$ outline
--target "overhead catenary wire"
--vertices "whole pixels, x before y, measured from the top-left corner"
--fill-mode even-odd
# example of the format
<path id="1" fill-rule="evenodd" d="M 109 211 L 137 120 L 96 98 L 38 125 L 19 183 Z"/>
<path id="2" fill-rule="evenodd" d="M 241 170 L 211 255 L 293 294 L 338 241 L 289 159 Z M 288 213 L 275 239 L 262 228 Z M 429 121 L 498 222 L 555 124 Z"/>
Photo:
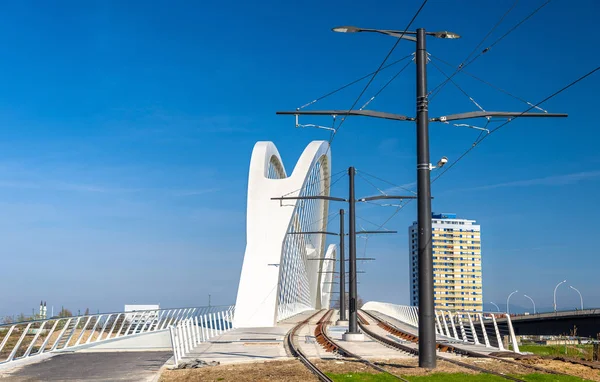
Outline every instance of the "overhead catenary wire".
<path id="1" fill-rule="evenodd" d="M 412 61 L 410 61 L 403 67 L 392 77 L 391 76 L 390 80 L 375 93 L 359 110 L 362 110 L 367 106 L 384 90 L 412 63 Z"/>
<path id="2" fill-rule="evenodd" d="M 484 49 L 477 55 L 469 60 L 472 53 L 458 66 L 450 77 L 453 78 L 458 73 L 471 64 L 484 54 L 490 51 L 492 47 L 493 47 L 505 38 L 525 22 L 532 17 L 544 7 L 552 0 L 548 0 L 537 8 L 502 35 L 502 36 L 497 39 L 490 45 Z M 449 82 L 448 78 L 428 92 L 428 95 L 431 95 L 430 100 L 431 100 L 437 96 L 445 85 Z M 492 28 L 492 31 L 496 29 L 502 21 L 514 7 L 516 3 L 502 16 L 500 21 Z M 484 38 L 481 43 L 477 46 L 476 51 L 492 32 L 490 31 Z"/>
<path id="3" fill-rule="evenodd" d="M 532 103 L 522 98 L 511 93 L 506 90 L 495 85 L 465 70 L 461 70 L 461 74 L 462 73 L 478 81 L 491 87 L 496 90 L 497 90 L 505 94 L 530 106 L 534 106 L 537 110 L 547 113 L 548 111 L 538 106 L 536 106 Z M 454 65 L 436 56 L 431 55 L 432 58 L 450 67 L 454 68 Z"/>
<path id="4" fill-rule="evenodd" d="M 305 108 L 340 91 L 345 89 L 371 76 L 378 71 L 374 71 L 367 74 L 342 86 L 341 87 L 329 92 L 298 108 L 298 110 Z M 410 54 L 403 57 L 381 68 L 380 71 L 382 71 L 395 65 L 413 56 Z"/>
<path id="5" fill-rule="evenodd" d="M 460 86 L 441 69 L 432 59 L 431 64 L 444 76 L 464 95 L 478 108 L 482 111 L 485 111 L 483 107 L 477 102 L 476 102 L 472 96 L 471 96 Z"/>
<path id="6" fill-rule="evenodd" d="M 410 27 L 422 10 L 426 4 L 428 0 L 424 0 L 423 2 L 406 27 L 396 41 L 378 68 L 373 74 L 366 85 L 361 92 L 354 102 L 351 107 L 346 114 L 344 114 L 337 128 L 333 131 L 329 140 L 329 150 L 334 139 L 337 134 L 343 125 L 347 117 L 349 112 L 352 111 L 366 91 L 373 81 L 377 75 L 382 69 L 385 64 L 401 40 L 405 33 Z"/>
<path id="7" fill-rule="evenodd" d="M 581 76 L 568 84 L 535 104 L 536 105 L 531 106 L 518 115 L 510 119 L 493 129 L 486 135 L 477 140 L 454 161 L 444 168 L 445 169 L 432 180 L 432 183 L 436 181 L 451 169 L 458 163 L 476 147 L 488 137 L 520 116 L 528 112 L 532 109 L 544 103 L 565 91 L 586 78 L 590 76 L 599 70 L 600 70 L 600 65 L 594 69 Z"/>
<path id="8" fill-rule="evenodd" d="M 416 192 L 407 188 L 403 186 L 398 185 L 386 180 L 361 170 L 356 170 L 357 175 L 359 174 L 368 176 L 378 180 L 386 183 L 396 188 L 404 190 L 412 193 L 416 196 Z"/>

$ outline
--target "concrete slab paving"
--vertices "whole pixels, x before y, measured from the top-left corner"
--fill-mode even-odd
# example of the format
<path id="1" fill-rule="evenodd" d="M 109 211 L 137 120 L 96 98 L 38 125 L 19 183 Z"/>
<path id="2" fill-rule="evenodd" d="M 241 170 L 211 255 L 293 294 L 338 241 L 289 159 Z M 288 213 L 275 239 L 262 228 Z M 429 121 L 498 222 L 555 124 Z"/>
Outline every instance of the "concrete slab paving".
<path id="1" fill-rule="evenodd" d="M 172 356 L 172 352 L 147 351 L 141 352 L 122 352 L 74 353 L 57 355 L 41 362 L 24 366 L 20 368 L 5 371 L 0 374 L 0 380 L 4 379 L 11 382 L 48 381 L 109 381 L 148 382 L 153 381 L 158 375 L 160 369 L 168 359 Z"/>

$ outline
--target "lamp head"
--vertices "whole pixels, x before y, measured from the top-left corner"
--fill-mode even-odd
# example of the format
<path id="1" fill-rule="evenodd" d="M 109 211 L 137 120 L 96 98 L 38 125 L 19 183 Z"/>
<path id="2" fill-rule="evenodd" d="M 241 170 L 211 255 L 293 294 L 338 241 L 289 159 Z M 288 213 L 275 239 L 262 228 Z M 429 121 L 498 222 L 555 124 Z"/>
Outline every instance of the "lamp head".
<path id="1" fill-rule="evenodd" d="M 437 162 L 437 167 L 440 168 L 444 166 L 448 161 L 448 158 L 444 156 Z"/>
<path id="2" fill-rule="evenodd" d="M 451 39 L 457 39 L 461 37 L 459 34 L 447 31 L 440 31 L 438 32 L 432 32 L 432 35 L 438 38 Z"/>
<path id="3" fill-rule="evenodd" d="M 332 31 L 342 33 L 353 33 L 360 32 L 360 28 L 353 26 L 340 26 L 332 28 Z"/>

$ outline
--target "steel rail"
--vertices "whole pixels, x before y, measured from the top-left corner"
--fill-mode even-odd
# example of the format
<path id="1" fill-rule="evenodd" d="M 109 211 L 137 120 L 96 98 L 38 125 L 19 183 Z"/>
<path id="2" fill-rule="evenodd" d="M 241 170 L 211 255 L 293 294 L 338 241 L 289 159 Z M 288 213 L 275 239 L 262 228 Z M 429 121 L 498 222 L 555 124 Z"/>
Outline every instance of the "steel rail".
<path id="1" fill-rule="evenodd" d="M 392 373 L 380 366 L 356 354 L 351 352 L 334 341 L 327 333 L 327 328 L 330 323 L 330 319 L 333 313 L 333 310 L 331 310 L 323 316 L 318 323 L 314 333 L 318 343 L 328 352 L 335 352 L 344 357 L 348 358 L 352 358 L 378 371 L 392 376 L 404 382 L 409 382 L 409 381 L 397 375 Z"/>
<path id="2" fill-rule="evenodd" d="M 325 382 L 332 382 L 334 381 L 330 378 L 323 372 L 313 363 L 309 360 L 307 356 L 302 352 L 296 342 L 297 332 L 303 327 L 309 323 L 311 319 L 312 319 L 324 311 L 320 310 L 295 326 L 290 330 L 286 336 L 286 342 L 291 353 L 296 358 L 306 366 L 311 372 L 317 376 L 320 381 Z"/>

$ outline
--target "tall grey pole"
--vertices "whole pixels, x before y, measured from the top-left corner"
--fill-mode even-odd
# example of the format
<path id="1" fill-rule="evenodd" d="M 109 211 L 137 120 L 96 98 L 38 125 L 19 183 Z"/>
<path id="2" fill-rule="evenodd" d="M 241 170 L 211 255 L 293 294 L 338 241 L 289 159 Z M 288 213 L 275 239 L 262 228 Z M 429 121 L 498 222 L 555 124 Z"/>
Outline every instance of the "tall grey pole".
<path id="1" fill-rule="evenodd" d="M 356 240 L 355 217 L 355 192 L 354 188 L 355 168 L 350 166 L 348 170 L 349 178 L 349 328 L 348 333 L 354 334 L 358 333 L 356 304 L 357 300 L 356 259 Z"/>
<path id="2" fill-rule="evenodd" d="M 432 369 L 436 368 L 436 340 L 434 316 L 434 291 L 432 245 L 432 225 L 430 177 L 430 166 L 428 121 L 428 103 L 426 70 L 427 58 L 425 29 L 421 28 L 417 30 L 417 48 L 416 55 L 417 77 L 417 171 L 418 225 L 419 307 L 419 366 L 425 368 Z"/>
<path id="3" fill-rule="evenodd" d="M 344 209 L 340 209 L 340 228 L 339 232 L 340 236 L 340 243 L 339 247 L 340 257 L 339 256 L 340 266 L 339 268 L 340 274 L 340 321 L 346 321 L 346 303 L 345 299 L 346 295 L 345 280 L 345 256 L 344 252 L 345 250 L 344 245 L 345 241 L 344 222 Z"/>

